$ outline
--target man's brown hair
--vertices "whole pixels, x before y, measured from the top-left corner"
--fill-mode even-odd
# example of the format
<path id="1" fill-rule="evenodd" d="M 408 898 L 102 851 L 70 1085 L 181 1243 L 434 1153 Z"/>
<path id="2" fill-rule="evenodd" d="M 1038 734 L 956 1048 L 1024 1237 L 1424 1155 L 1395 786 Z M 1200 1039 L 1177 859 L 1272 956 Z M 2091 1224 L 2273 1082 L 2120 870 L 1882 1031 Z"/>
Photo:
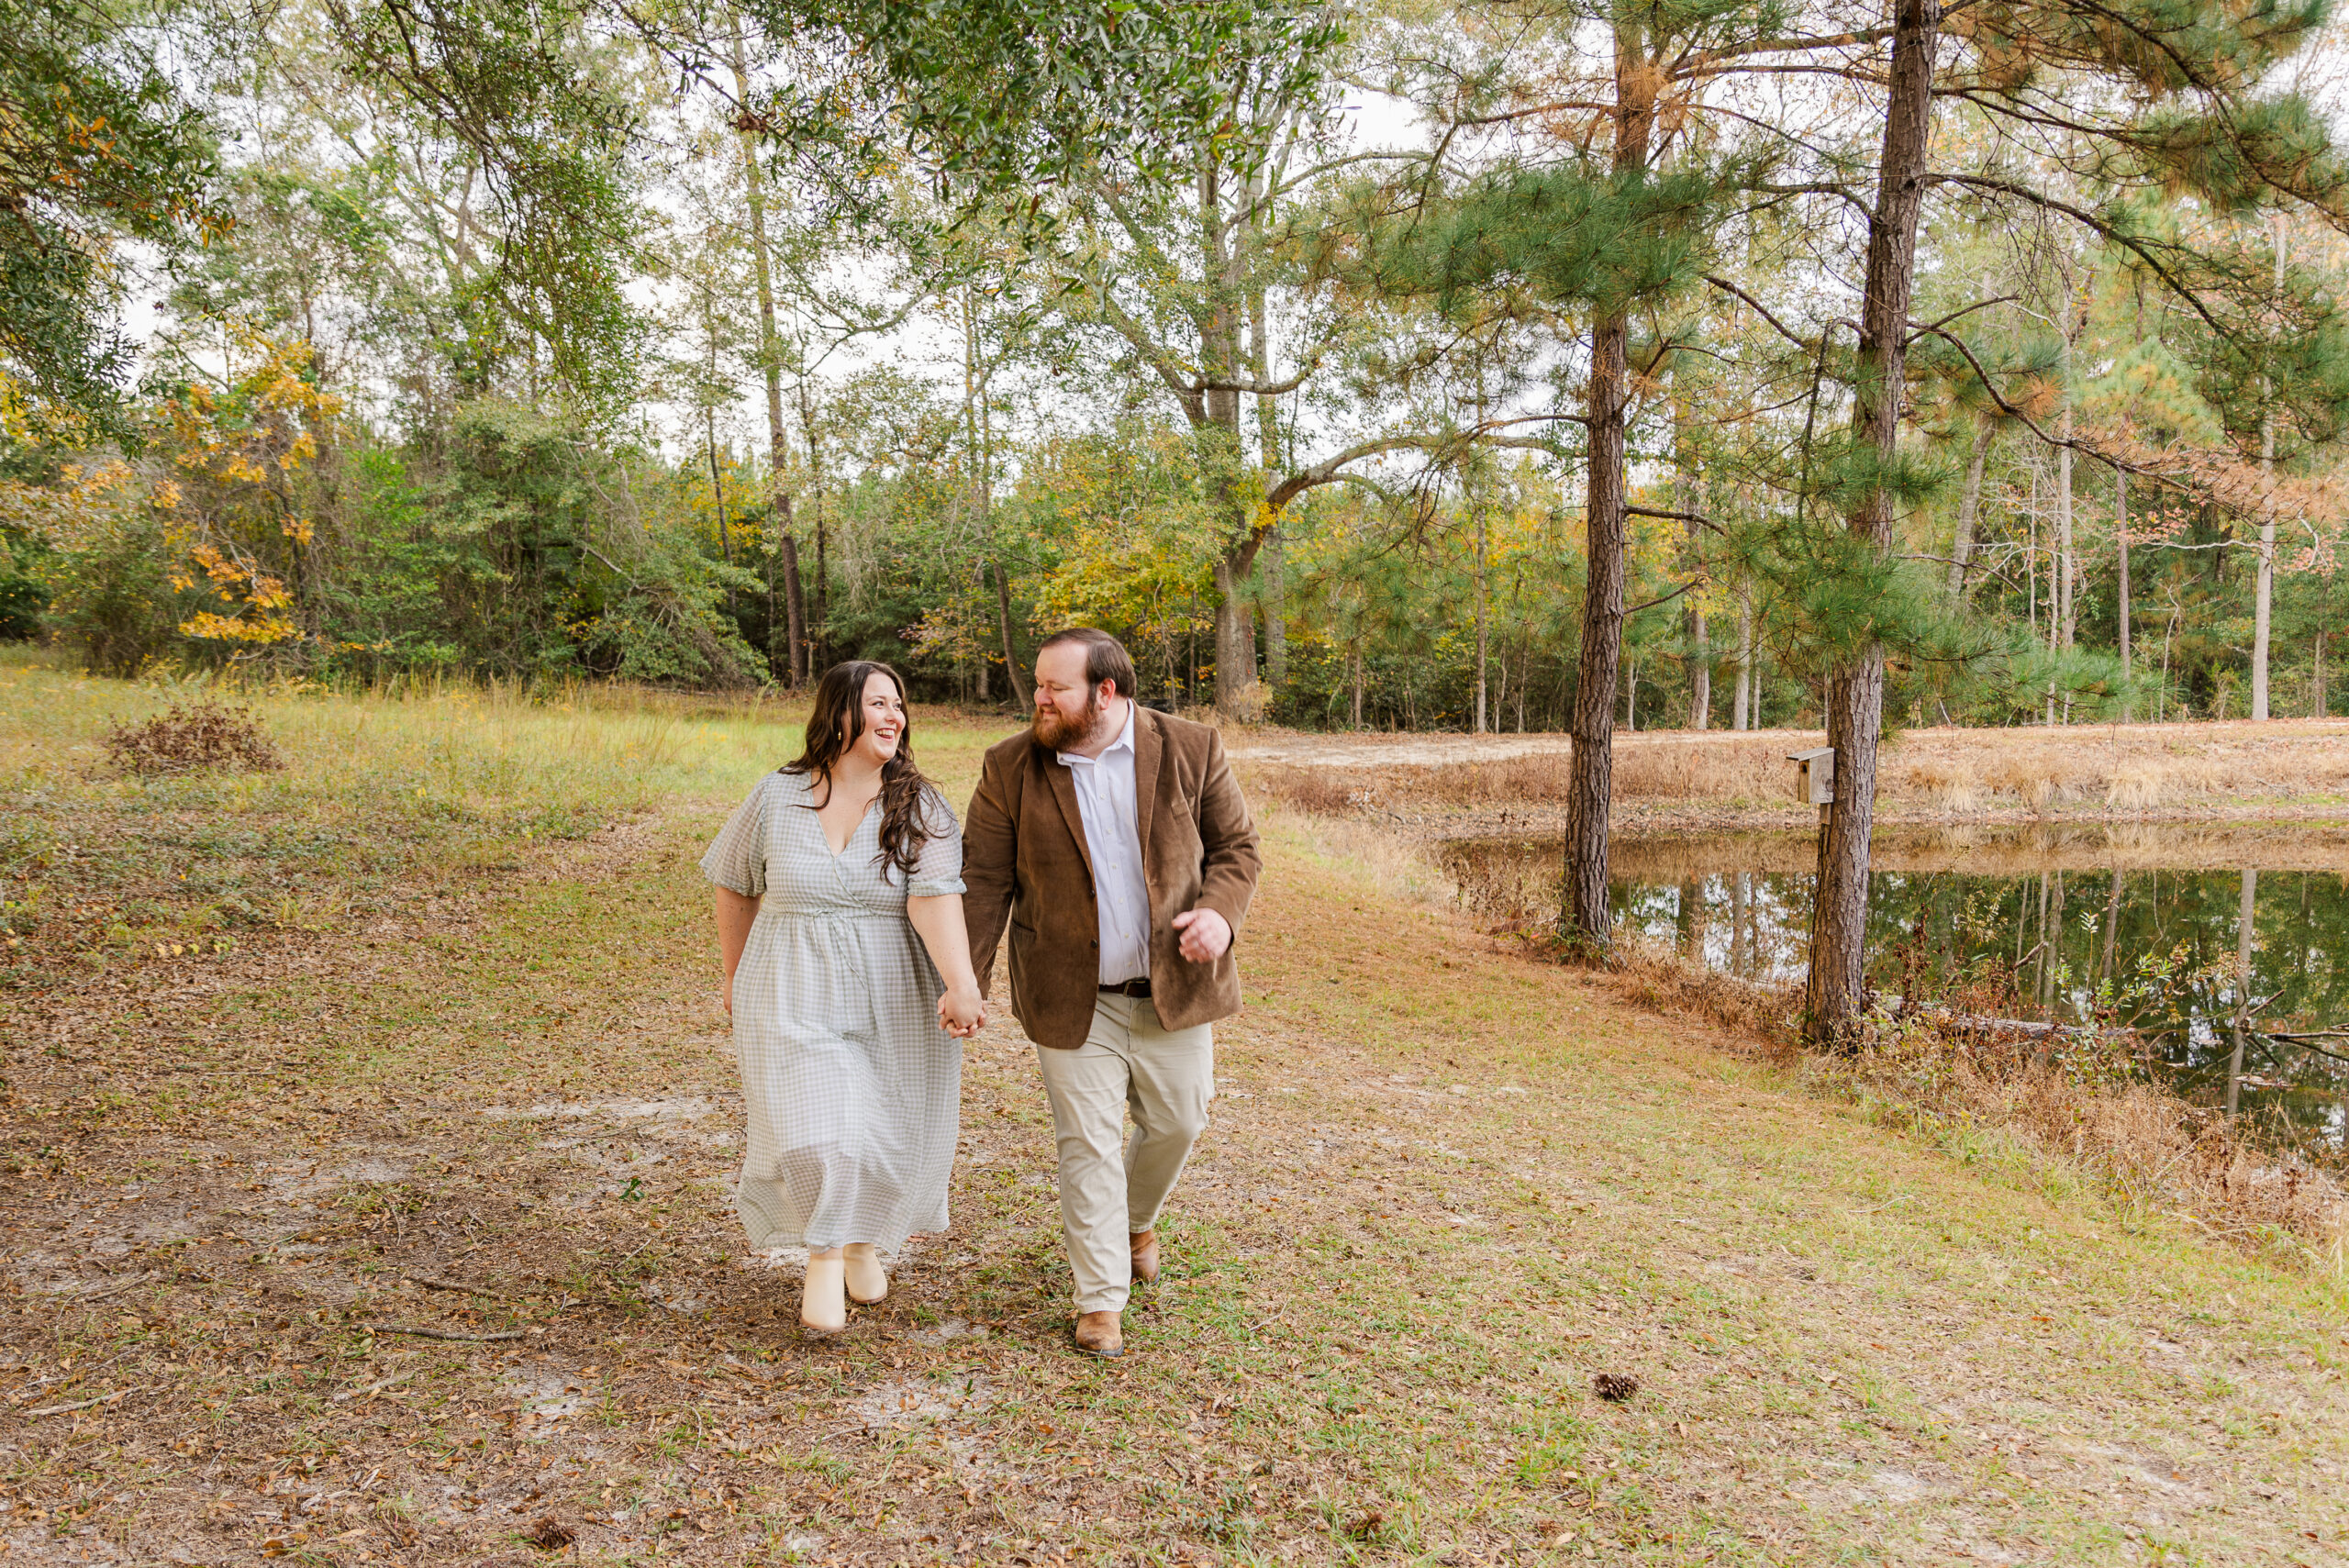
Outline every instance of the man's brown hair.
<path id="1" fill-rule="evenodd" d="M 1038 654 L 1057 645 L 1080 644 L 1086 649 L 1085 674 L 1088 689 L 1097 689 L 1100 683 L 1109 681 L 1118 695 L 1133 698 L 1138 683 L 1136 670 L 1129 652 L 1118 639 L 1097 628 L 1079 627 L 1055 632 L 1038 646 Z"/>

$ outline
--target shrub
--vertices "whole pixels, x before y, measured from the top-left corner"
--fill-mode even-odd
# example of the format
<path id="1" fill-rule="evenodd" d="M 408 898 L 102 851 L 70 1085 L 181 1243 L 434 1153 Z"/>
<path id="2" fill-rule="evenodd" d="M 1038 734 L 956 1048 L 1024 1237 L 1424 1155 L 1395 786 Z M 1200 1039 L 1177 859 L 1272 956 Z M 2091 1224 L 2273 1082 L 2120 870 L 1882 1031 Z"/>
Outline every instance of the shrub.
<path id="1" fill-rule="evenodd" d="M 143 775 L 184 774 L 227 767 L 269 771 L 284 766 L 281 758 L 250 709 L 207 702 L 191 706 L 179 705 L 139 723 L 117 726 L 103 740 L 112 759 L 126 771 Z"/>

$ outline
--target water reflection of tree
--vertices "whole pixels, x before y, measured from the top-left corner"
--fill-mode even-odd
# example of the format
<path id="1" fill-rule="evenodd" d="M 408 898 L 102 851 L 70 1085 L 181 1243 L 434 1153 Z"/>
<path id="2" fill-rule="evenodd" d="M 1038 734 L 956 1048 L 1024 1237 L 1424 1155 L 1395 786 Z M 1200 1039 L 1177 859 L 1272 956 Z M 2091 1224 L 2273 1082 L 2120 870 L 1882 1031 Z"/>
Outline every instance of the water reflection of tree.
<path id="1" fill-rule="evenodd" d="M 2349 1027 L 2349 877 L 2337 871 L 2264 871 L 2254 878 L 2249 986 L 2242 985 L 2238 952 L 2243 879 L 2241 871 L 2050 870 L 2041 874 L 1880 872 L 1871 896 L 1870 984 L 1889 993 L 1904 987 L 1904 958 L 1943 992 L 1998 998 L 1998 1010 L 2074 1022 L 2099 1020 L 2137 1027 L 2154 1042 L 2165 1074 L 2219 1096 L 2223 1091 L 2237 1011 L 2246 1014 L 2244 1073 L 2306 1086 L 2282 1098 L 2293 1120 L 2307 1128 L 2339 1128 L 2349 1066 L 2318 1048 L 2275 1038 Z M 1800 978 L 1812 892 L 1808 874 L 1727 870 L 1701 873 L 1700 840 L 1688 840 L 1691 852 L 1652 883 L 1618 883 L 1611 892 L 1616 918 L 1731 974 L 1780 983 Z M 1554 907 L 1557 875 L 1553 844 L 1449 845 L 1445 857 L 1475 911 L 1502 919 Z M 1709 842 L 1728 861 L 1756 844 L 1734 840 Z M 2013 859 L 1986 844 L 1982 859 L 2004 871 Z M 2349 1040 L 2320 1041 L 2349 1055 Z"/>
<path id="2" fill-rule="evenodd" d="M 2018 1014 L 2072 1022 L 2104 1021 L 2138 1028 L 2154 1042 L 2163 1072 L 2188 1085 L 2223 1094 L 2238 1011 L 2246 1017 L 2244 1073 L 2308 1086 L 2311 1092 L 2286 1095 L 2291 1118 L 2310 1127 L 2335 1125 L 2344 1064 L 2273 1037 L 2349 1024 L 2349 878 L 2335 873 L 2270 872 L 2254 878 L 2248 987 L 2238 953 L 2243 878 L 2240 872 L 2110 872 L 1995 877 L 1950 873 L 1879 873 L 1870 900 L 1870 984 L 1887 993 L 1901 990 L 1904 953 L 1922 951 L 1922 971 L 1942 989 L 2003 997 Z M 1651 884 L 1618 884 L 1616 917 L 1729 973 L 1782 981 L 1799 976 L 1811 893 L 1807 876 L 1729 872 Z"/>

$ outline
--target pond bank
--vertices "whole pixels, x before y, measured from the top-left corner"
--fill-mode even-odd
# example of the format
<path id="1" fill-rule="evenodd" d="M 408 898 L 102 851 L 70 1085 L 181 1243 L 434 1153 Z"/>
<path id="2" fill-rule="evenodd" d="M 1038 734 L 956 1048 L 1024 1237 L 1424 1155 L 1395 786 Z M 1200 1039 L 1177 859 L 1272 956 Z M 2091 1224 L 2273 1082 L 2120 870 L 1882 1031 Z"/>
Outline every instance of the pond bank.
<path id="1" fill-rule="evenodd" d="M 1991 825 L 2349 818 L 2349 720 L 2283 720 L 2266 725 L 2219 723 L 1999 729 L 1910 729 L 1890 739 L 1882 760 L 1877 819 L 1887 824 Z M 1389 736 L 1243 731 L 1231 736 L 1232 755 L 1268 791 L 1317 813 L 1353 812 L 1445 837 L 1562 830 L 1571 747 L 1565 736 Z M 1823 743 L 1818 731 L 1655 731 L 1615 737 L 1614 820 L 1618 830 L 1714 829 L 1806 826 L 1814 814 L 1793 800 L 1790 752 Z"/>

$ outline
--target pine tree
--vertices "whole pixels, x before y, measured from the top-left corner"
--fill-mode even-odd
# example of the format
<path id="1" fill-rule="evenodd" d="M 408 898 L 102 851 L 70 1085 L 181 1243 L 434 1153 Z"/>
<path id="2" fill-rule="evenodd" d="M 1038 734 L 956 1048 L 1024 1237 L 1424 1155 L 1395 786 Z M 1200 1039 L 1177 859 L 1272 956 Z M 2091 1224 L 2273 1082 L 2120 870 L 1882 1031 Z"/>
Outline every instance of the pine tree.
<path id="1" fill-rule="evenodd" d="M 2163 0 L 2087 8 L 2060 3 L 1962 13 L 1945 35 L 1939 0 L 1898 0 L 1891 19 L 1887 86 L 1853 374 L 1853 431 L 1833 482 L 1846 497 L 1842 523 L 1866 567 L 1891 555 L 1901 470 L 1898 447 L 1909 341 L 1920 333 L 1938 335 L 1968 352 L 1954 333 L 1912 321 L 1919 217 L 1932 190 L 2078 222 L 2118 250 L 2214 329 L 2207 348 L 2213 367 L 2254 349 L 2261 335 L 2240 312 L 2229 322 L 2223 305 L 2260 292 L 2246 270 L 2160 236 L 2146 220 L 2148 198 L 2188 191 L 2221 212 L 2298 200 L 2339 211 L 2348 187 L 2316 114 L 2299 98 L 2259 95 L 2266 70 L 2310 37 L 2322 7 L 2253 0 L 2226 6 L 2188 6 Z M 1875 781 L 1886 678 L 1885 643 L 1863 631 L 1832 661 L 1828 678 L 1828 743 L 1836 749 L 1836 804 L 1822 846 L 1806 999 L 1806 1031 L 1820 1044 L 1850 1040 L 1861 1005 Z M 2021 138 L 2054 132 L 2096 152 L 2105 200 L 2088 206 L 2044 187 L 2014 161 L 1983 172 L 1940 171 L 1932 165 L 1935 97 L 1961 100 Z M 2031 425 L 2042 440 L 2064 439 Z"/>

